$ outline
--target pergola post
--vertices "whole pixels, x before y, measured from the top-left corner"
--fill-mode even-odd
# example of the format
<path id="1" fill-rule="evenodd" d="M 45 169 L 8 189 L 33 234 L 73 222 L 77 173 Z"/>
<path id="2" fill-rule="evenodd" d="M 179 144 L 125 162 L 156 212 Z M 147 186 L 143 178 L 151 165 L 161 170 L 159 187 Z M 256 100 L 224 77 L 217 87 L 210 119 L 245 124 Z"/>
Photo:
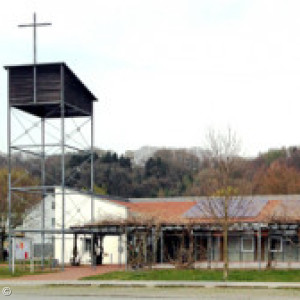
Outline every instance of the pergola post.
<path id="1" fill-rule="evenodd" d="M 259 223 L 259 225 L 257 235 L 257 249 L 258 253 L 257 254 L 258 258 L 258 262 L 259 270 L 261 270 L 261 260 L 262 256 L 261 249 L 261 227 Z"/>
<path id="2" fill-rule="evenodd" d="M 148 233 L 146 229 L 145 234 L 143 238 L 143 240 L 144 248 L 143 246 L 144 258 L 144 263 L 147 264 L 147 247 L 148 237 Z"/>
<path id="3" fill-rule="evenodd" d="M 152 264 L 155 264 L 157 261 L 156 250 L 157 252 L 157 245 L 156 241 L 157 242 L 156 236 L 155 232 L 156 234 L 156 229 L 154 228 L 152 228 L 152 253 L 153 251 L 152 256 Z"/>
<path id="4" fill-rule="evenodd" d="M 192 236 L 194 237 L 194 242 L 193 240 L 194 244 L 194 260 L 196 263 L 197 259 L 197 235 Z"/>
<path id="5" fill-rule="evenodd" d="M 299 256 L 300 247 L 296 247 L 296 251 L 298 251 L 296 253 L 297 257 L 297 261 L 299 261 L 299 258 L 300 254 Z M 298 236 L 297 234 L 298 238 L 297 241 L 299 245 L 300 241 L 300 230 L 298 226 Z"/>
<path id="6" fill-rule="evenodd" d="M 243 248 L 242 250 L 243 244 L 242 246 L 243 240 L 243 235 L 241 234 L 239 234 L 240 245 L 239 250 L 239 256 L 240 264 L 243 260 L 243 250 L 242 252 Z"/>
<path id="7" fill-rule="evenodd" d="M 160 262 L 163 263 L 163 250 L 164 246 L 163 235 L 163 229 L 161 229 L 161 234 L 160 232 L 161 238 L 161 244 L 160 242 L 161 246 L 161 250 L 160 248 L 161 251 L 160 256 Z"/>
<path id="8" fill-rule="evenodd" d="M 95 265 L 95 239 L 96 241 L 95 235 L 96 234 L 92 233 L 91 240 L 91 266 L 94 267 L 95 267 L 96 263 Z"/>
<path id="9" fill-rule="evenodd" d="M 272 252 L 270 250 L 271 247 L 270 242 L 271 244 L 270 237 L 270 226 L 268 229 L 267 244 L 267 268 L 271 268 L 272 266 Z"/>
<path id="10" fill-rule="evenodd" d="M 128 268 L 128 230 L 126 225 L 125 230 L 125 247 L 124 251 L 125 259 L 125 269 L 127 272 Z"/>
<path id="11" fill-rule="evenodd" d="M 77 263 L 78 250 L 77 243 L 77 233 L 74 233 L 73 240 L 73 257 L 72 259 L 73 265 L 76 265 Z"/>
<path id="12" fill-rule="evenodd" d="M 208 266 L 209 270 L 211 268 L 212 254 L 212 236 L 210 231 L 208 238 L 208 252 L 207 250 L 208 258 Z"/>
<path id="13" fill-rule="evenodd" d="M 282 240 L 282 262 L 286 261 L 285 260 L 285 247 L 286 249 L 285 244 L 283 238 Z"/>
<path id="14" fill-rule="evenodd" d="M 99 245 L 100 251 L 99 255 L 101 256 L 100 261 L 101 265 L 103 264 L 104 250 L 103 243 L 105 235 L 99 235 L 99 243 L 100 241 Z"/>
<path id="15" fill-rule="evenodd" d="M 121 246 L 122 248 L 121 243 L 121 233 L 118 237 L 118 264 L 121 265 Z"/>

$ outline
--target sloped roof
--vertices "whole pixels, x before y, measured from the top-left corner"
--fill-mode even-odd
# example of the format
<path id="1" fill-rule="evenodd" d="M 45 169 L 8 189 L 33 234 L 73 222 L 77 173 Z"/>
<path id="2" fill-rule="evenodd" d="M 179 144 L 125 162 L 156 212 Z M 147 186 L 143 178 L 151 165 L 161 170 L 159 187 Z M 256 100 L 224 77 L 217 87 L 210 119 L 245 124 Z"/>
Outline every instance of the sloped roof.
<path id="1" fill-rule="evenodd" d="M 162 221 L 166 221 L 177 220 L 184 218 L 184 213 L 194 206 L 197 202 L 154 202 L 136 203 L 126 202 L 126 203 L 118 201 L 112 200 L 112 201 L 124 206 L 128 208 L 132 214 L 136 214 L 143 215 L 149 217 L 153 217 L 158 219 Z"/>
<path id="2" fill-rule="evenodd" d="M 277 201 L 277 205 L 274 204 L 274 207 L 269 209 L 269 213 L 267 214 L 267 218 L 268 218 L 270 222 L 300 222 L 300 200 L 291 200 L 289 201 Z M 266 209 L 265 212 L 267 211 Z"/>
<path id="3" fill-rule="evenodd" d="M 256 217 L 267 203 L 268 201 L 265 199 L 255 199 L 239 197 L 235 197 L 231 199 L 228 199 L 227 203 L 228 207 L 227 213 L 229 218 L 250 217 Z M 192 218 L 207 218 L 212 217 L 219 218 L 224 217 L 225 211 L 225 198 L 212 198 L 202 199 L 197 202 L 191 209 L 184 214 L 185 217 Z"/>
<path id="4" fill-rule="evenodd" d="M 159 203 L 155 202 L 153 203 L 150 202 L 146 203 L 132 203 L 130 210 L 134 212 L 155 216 L 166 219 L 175 218 L 182 218 L 186 212 L 194 206 L 196 205 L 196 202 L 163 202 Z"/>
<path id="5" fill-rule="evenodd" d="M 154 218 L 162 222 L 171 223 L 182 223 L 186 222 L 199 223 L 213 223 L 224 216 L 224 203 L 221 198 L 215 198 L 198 201 L 170 202 L 125 202 L 127 203 L 115 200 L 111 200 L 128 208 L 131 213 Z M 230 221 L 239 222 L 300 222 L 300 200 L 289 200 L 285 199 L 279 200 L 268 200 L 263 197 L 261 198 L 256 197 L 253 199 L 240 197 L 233 199 L 229 202 L 228 216 Z M 212 207 L 213 211 L 209 209 Z M 212 206 L 208 205 L 209 202 Z"/>

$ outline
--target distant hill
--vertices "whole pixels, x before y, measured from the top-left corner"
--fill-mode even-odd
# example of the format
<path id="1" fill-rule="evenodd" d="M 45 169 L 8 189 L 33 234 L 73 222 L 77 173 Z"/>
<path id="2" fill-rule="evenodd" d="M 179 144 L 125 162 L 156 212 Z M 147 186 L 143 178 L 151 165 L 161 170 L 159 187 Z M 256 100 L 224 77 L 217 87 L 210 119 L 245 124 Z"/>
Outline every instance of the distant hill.
<path id="1" fill-rule="evenodd" d="M 154 156 L 155 152 L 162 150 L 176 151 L 177 150 L 184 150 L 195 155 L 200 159 L 202 159 L 205 153 L 205 150 L 200 147 L 182 148 L 176 148 L 160 147 L 148 146 L 144 146 L 136 150 L 129 150 L 125 152 L 125 156 L 131 158 L 133 164 L 137 165 L 144 166 L 146 162 L 149 158 Z"/>

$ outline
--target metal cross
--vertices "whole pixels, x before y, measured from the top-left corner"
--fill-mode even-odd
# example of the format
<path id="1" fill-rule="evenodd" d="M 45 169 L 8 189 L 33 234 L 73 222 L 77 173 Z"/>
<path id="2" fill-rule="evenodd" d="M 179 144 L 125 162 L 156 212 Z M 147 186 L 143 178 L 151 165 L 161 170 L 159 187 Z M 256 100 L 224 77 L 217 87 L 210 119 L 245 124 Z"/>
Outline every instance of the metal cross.
<path id="1" fill-rule="evenodd" d="M 17 26 L 20 27 L 33 27 L 33 61 L 35 65 L 37 62 L 37 52 L 36 43 L 37 37 L 36 28 L 38 27 L 45 26 L 49 26 L 53 24 L 51 23 L 37 23 L 36 20 L 36 13 L 34 13 L 33 16 L 33 23 L 27 24 L 22 24 Z"/>

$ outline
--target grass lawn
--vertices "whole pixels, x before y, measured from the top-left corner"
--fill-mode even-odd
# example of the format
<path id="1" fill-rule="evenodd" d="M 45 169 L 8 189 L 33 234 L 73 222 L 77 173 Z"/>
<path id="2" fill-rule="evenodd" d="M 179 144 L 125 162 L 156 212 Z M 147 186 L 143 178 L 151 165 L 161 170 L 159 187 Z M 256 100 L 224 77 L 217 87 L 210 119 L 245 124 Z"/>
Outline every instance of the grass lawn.
<path id="1" fill-rule="evenodd" d="M 185 280 L 222 281 L 222 270 L 184 270 L 170 269 L 168 270 L 155 270 L 133 271 L 121 271 L 92 276 L 81 278 L 83 280 Z M 229 273 L 229 281 L 250 281 L 274 282 L 300 282 L 300 270 L 260 270 L 262 271 L 254 270 L 231 270 Z"/>
<path id="2" fill-rule="evenodd" d="M 9 267 L 5 267 L 1 266 L 0 269 L 0 279 L 2 279 L 14 277 L 19 277 L 23 275 L 31 274 L 33 274 L 28 271 L 16 270 L 14 274 L 11 274 L 11 273 L 8 268 Z"/>
<path id="3" fill-rule="evenodd" d="M 33 273 L 31 273 L 29 268 L 17 267 L 15 269 L 15 273 L 13 274 L 10 272 L 9 267 L 5 265 L 6 266 L 1 265 L 3 266 L 0 266 L 0 280 L 3 279 L 8 278 L 19 277 L 25 275 L 34 275 L 38 274 L 56 272 L 53 270 L 45 269 L 44 271 L 40 269 L 36 269 Z"/>
<path id="4" fill-rule="evenodd" d="M 29 265 L 31 264 L 31 260 L 29 259 L 25 260 L 16 260 L 15 263 L 17 265 Z M 51 264 L 51 260 L 49 259 L 45 259 L 44 262 L 45 267 L 50 266 Z M 34 264 L 37 265 L 41 265 L 41 260 L 35 259 L 34 260 Z M 5 261 L 0 261 L 0 265 L 7 265 L 10 263 L 7 260 Z"/>

